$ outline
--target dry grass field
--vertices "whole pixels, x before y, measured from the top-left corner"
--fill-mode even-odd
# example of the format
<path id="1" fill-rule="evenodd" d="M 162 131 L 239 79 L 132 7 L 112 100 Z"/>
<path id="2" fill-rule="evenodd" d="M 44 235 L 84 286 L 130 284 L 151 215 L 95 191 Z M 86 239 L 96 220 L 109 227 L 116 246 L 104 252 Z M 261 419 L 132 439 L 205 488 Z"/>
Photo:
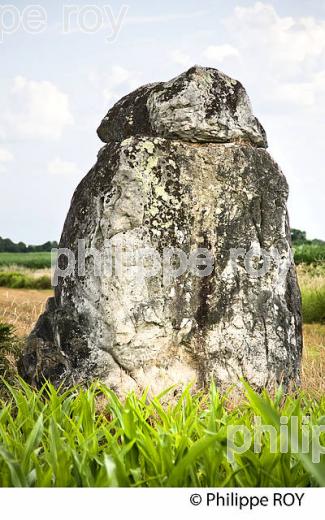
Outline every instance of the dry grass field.
<path id="1" fill-rule="evenodd" d="M 325 393 L 325 324 L 304 324 L 304 346 L 302 370 L 302 388 L 307 394 L 317 398 L 323 397 Z"/>
<path id="2" fill-rule="evenodd" d="M 1 265 L 0 272 L 6 273 L 15 272 L 35 278 L 38 278 L 42 276 L 47 276 L 51 278 L 51 268 L 43 268 L 33 269 L 29 268 L 19 265 Z"/>
<path id="3" fill-rule="evenodd" d="M 14 326 L 16 334 L 20 337 L 27 335 L 31 330 L 34 324 L 44 308 L 47 298 L 54 293 L 50 290 L 38 290 L 16 289 L 12 289 L 0 287 L 0 322 L 11 324 Z"/>

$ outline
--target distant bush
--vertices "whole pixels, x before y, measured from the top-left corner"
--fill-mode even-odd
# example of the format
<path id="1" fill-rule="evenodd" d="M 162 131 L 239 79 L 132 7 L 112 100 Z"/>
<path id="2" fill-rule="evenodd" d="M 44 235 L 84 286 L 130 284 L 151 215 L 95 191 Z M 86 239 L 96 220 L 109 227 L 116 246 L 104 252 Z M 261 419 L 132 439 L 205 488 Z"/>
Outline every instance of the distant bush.
<path id="1" fill-rule="evenodd" d="M 315 244 L 311 245 L 305 244 L 301 244 L 303 245 L 294 246 L 294 259 L 296 264 L 304 263 L 308 264 L 320 262 L 325 262 L 325 244 L 321 245 Z"/>
<path id="2" fill-rule="evenodd" d="M 39 289 L 52 289 L 51 280 L 50 276 L 44 275 L 43 276 L 33 279 L 34 283 L 34 287 L 32 288 Z"/>
<path id="3" fill-rule="evenodd" d="M 325 322 L 325 286 L 318 289 L 302 288 L 302 301 L 303 319 L 304 323 Z"/>
<path id="4" fill-rule="evenodd" d="M 0 287 L 6 287 L 16 289 L 51 289 L 51 281 L 50 277 L 45 275 L 37 278 L 32 277 L 27 275 L 23 273 L 15 272 L 0 272 Z"/>

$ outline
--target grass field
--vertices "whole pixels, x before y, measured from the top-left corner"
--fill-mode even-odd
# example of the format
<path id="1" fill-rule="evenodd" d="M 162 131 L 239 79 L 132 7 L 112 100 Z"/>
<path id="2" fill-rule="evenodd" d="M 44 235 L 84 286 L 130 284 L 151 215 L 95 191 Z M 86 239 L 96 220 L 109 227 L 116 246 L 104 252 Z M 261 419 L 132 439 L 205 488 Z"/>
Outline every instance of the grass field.
<path id="1" fill-rule="evenodd" d="M 312 323 L 316 322 L 325 323 L 325 262 L 317 264 L 300 264 L 297 269 L 302 296 L 302 303 L 304 323 Z"/>
<path id="2" fill-rule="evenodd" d="M 311 398 L 320 399 L 325 396 L 325 324 L 305 324 L 303 328 L 304 338 L 304 345 L 302 365 L 301 386 L 306 395 L 310 396 Z"/>
<path id="3" fill-rule="evenodd" d="M 53 290 L 35 290 L 11 289 L 0 287 L 0 323 L 7 323 L 13 325 L 17 335 L 20 337 L 26 336 L 31 330 L 37 319 L 44 309 L 47 298 L 53 294 Z"/>
<path id="4" fill-rule="evenodd" d="M 51 268 L 51 252 L 38 252 L 36 253 L 0 253 L 0 269 L 5 266 L 13 266 L 13 271 L 16 266 L 20 266 L 32 269 Z"/>
<path id="5" fill-rule="evenodd" d="M 19 289 L 51 289 L 51 253 L 45 252 L 40 253 L 0 253 L 0 287 L 3 287 Z"/>

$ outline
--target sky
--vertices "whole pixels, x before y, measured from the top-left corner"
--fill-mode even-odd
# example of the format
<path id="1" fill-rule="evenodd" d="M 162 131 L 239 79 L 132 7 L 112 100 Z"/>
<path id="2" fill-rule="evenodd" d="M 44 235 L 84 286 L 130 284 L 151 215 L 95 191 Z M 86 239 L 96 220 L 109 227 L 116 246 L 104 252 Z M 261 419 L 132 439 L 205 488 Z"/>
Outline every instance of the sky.
<path id="1" fill-rule="evenodd" d="M 0 6 L 0 236 L 31 244 L 59 239 L 72 195 L 78 183 L 95 163 L 98 151 L 103 145 L 96 134 L 97 127 L 107 111 L 119 98 L 145 83 L 169 80 L 195 64 L 217 68 L 242 82 L 250 97 L 254 112 L 266 129 L 270 152 L 287 177 L 290 189 L 288 204 L 291 226 L 307 231 L 307 237 L 325 239 L 324 213 L 325 197 L 324 147 L 325 131 L 325 0 L 271 0 L 267 1 L 235 0 L 185 0 L 157 2 L 137 0 L 75 1 L 71 3 L 46 1 L 31 4 L 18 0 L 13 4 Z"/>

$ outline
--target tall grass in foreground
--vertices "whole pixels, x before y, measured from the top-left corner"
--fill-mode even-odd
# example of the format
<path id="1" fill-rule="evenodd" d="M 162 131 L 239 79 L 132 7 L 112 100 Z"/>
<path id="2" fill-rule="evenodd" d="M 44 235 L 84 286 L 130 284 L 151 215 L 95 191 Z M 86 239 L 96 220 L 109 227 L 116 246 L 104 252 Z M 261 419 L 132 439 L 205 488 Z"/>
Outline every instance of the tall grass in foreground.
<path id="1" fill-rule="evenodd" d="M 283 397 L 280 390 L 273 400 L 266 394 L 258 395 L 246 386 L 247 401 L 235 409 L 228 408 L 226 396 L 221 396 L 212 386 L 209 395 L 201 393 L 194 395 L 186 388 L 176 402 L 167 406 L 162 404 L 163 394 L 150 400 L 145 393 L 139 398 L 130 393 L 122 403 L 113 391 L 102 385 L 94 384 L 88 389 L 76 388 L 59 392 L 47 383 L 38 393 L 21 381 L 17 388 L 7 385 L 12 397 L 8 402 L 3 402 L 0 414 L 0 486 L 131 486 L 135 487 L 154 486 L 221 486 L 325 486 L 325 467 L 324 456 L 319 464 L 312 463 L 311 454 L 271 453 L 269 436 L 265 435 L 262 440 L 261 453 L 254 453 L 252 445 L 246 453 L 237 454 L 232 462 L 227 459 L 227 430 L 229 426 L 244 425 L 252 432 L 254 415 L 261 416 L 263 424 L 271 424 L 280 432 L 280 416 L 287 416 L 291 425 L 291 416 L 297 416 L 301 426 L 302 416 L 310 416 L 310 425 L 324 423 L 325 398 L 318 403 L 303 398 Z"/>

